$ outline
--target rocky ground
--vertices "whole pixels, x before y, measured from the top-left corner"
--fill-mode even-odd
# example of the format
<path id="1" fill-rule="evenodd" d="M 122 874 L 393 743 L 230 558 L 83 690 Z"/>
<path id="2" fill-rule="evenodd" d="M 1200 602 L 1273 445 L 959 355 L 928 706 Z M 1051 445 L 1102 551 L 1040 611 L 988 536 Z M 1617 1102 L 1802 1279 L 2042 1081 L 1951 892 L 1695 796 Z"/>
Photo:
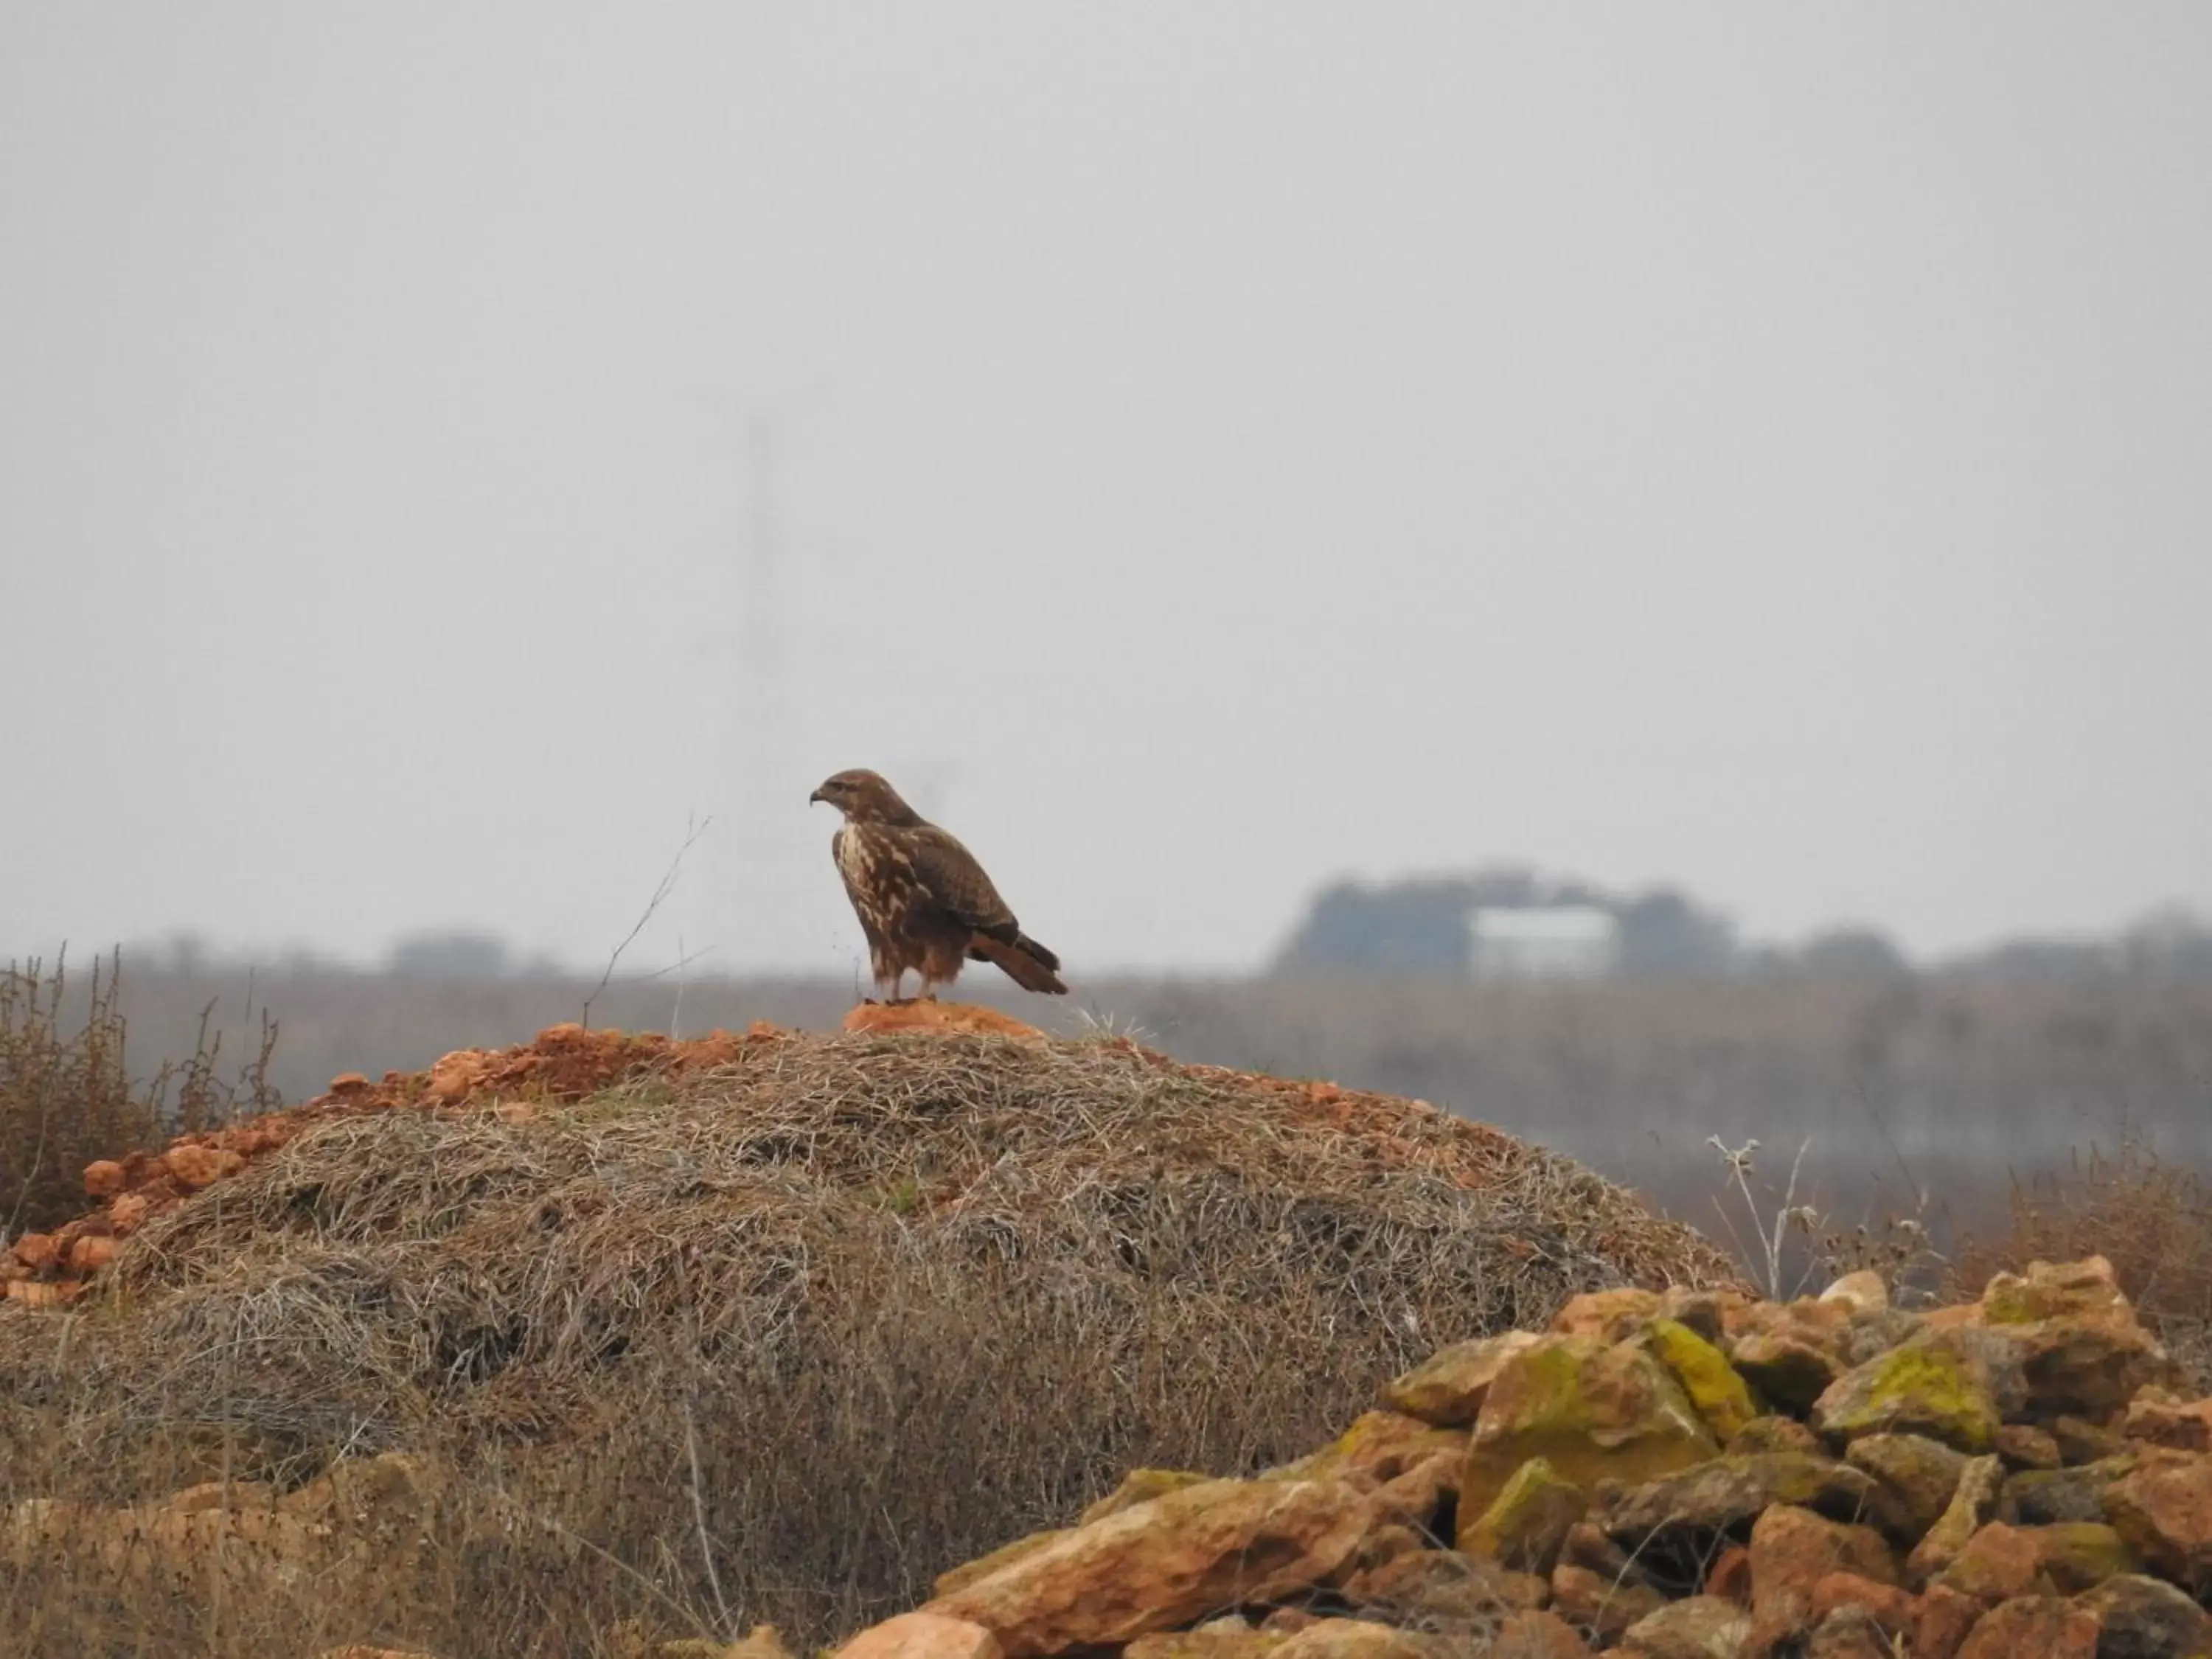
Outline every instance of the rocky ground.
<path id="1" fill-rule="evenodd" d="M 1601 1651 L 1677 1659 L 1802 1653 L 1812 1659 L 2027 1659 L 2027 1656 L 2198 1656 L 2212 1650 L 2212 1400 L 2191 1400 L 2100 1258 L 1996 1278 L 1978 1302 L 1917 1314 L 1896 1310 L 1871 1273 L 1841 1279 L 1820 1297 L 1778 1305 L 1727 1292 L 1602 1291 L 1575 1298 L 1543 1333 L 1512 1333 L 1455 1346 L 1382 1388 L 1379 1407 L 1311 1456 L 1254 1480 L 1142 1470 L 1066 1529 L 1026 1538 L 939 1580 L 935 1599 L 854 1638 L 840 1659 L 1008 1659 L 1119 1650 L 1126 1659 L 1443 1659 L 1449 1655 L 1566 1656 Z M 772 1634 L 760 1632 L 729 1655 L 773 1653 Z"/>

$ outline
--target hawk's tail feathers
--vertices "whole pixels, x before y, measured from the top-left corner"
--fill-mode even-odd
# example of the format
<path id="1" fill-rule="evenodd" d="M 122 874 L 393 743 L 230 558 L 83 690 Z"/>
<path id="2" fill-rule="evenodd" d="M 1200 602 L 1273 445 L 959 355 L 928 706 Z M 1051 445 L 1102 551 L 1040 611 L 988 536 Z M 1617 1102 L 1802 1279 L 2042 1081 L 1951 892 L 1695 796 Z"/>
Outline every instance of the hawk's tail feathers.
<path id="1" fill-rule="evenodd" d="M 1060 963 L 1056 956 L 1042 945 L 1018 932 L 1012 944 L 977 932 L 972 938 L 970 953 L 996 964 L 1019 985 L 1029 991 L 1051 994 L 1066 994 L 1067 988 L 1054 972 Z"/>

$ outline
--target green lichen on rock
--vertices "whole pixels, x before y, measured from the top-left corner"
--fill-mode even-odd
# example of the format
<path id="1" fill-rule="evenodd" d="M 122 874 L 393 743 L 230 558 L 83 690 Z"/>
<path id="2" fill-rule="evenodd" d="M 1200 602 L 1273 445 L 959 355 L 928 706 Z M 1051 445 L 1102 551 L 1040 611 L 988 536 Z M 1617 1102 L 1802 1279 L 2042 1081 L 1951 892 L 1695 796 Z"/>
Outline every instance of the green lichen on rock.
<path id="1" fill-rule="evenodd" d="M 1717 1456 L 1720 1446 L 1673 1375 L 1638 1340 L 1609 1345 L 1596 1338 L 1554 1336 L 1512 1357 L 1492 1382 L 1468 1448 L 1460 1499 L 1462 1511 L 1484 1512 L 1529 1458 L 1546 1458 L 1560 1478 L 1587 1487 L 1601 1477 L 1626 1482 L 1644 1481 Z"/>
<path id="2" fill-rule="evenodd" d="M 1990 1383 L 1988 1367 L 1974 1349 L 1937 1334 L 1912 1340 L 1840 1376 L 1823 1393 L 1814 1407 L 1814 1425 L 1825 1434 L 1850 1440 L 1876 1432 L 1917 1432 L 1977 1455 L 1989 1450 L 2002 1419 Z"/>
<path id="3" fill-rule="evenodd" d="M 1993 1454 L 1969 1460 L 1962 1469 L 1954 1494 L 1943 1514 L 1921 1539 L 1908 1561 L 1908 1571 L 1917 1582 L 1930 1578 L 1949 1566 L 1962 1553 L 1973 1537 L 1993 1517 L 2005 1482 L 2002 1461 Z"/>
<path id="4" fill-rule="evenodd" d="M 1566 1533 L 1587 1511 L 1589 1499 L 1583 1487 L 1560 1477 L 1548 1460 L 1536 1456 L 1525 1462 L 1487 1508 L 1461 1526 L 1456 1544 L 1462 1553 L 1516 1571 L 1548 1574 L 1555 1565 Z"/>
<path id="5" fill-rule="evenodd" d="M 2142 1571 L 2142 1560 L 2112 1525 L 2091 1522 L 2063 1522 L 2021 1529 L 2035 1540 L 2041 1565 L 2061 1594 L 2081 1594 L 2114 1577 Z"/>
<path id="6" fill-rule="evenodd" d="M 1723 1441 L 1729 1440 L 1761 1414 L 1761 1408 L 1746 1382 L 1718 1348 L 1678 1320 L 1660 1316 L 1649 1322 L 1645 1340 L 1651 1350 L 1680 1385 L 1708 1426 Z"/>
<path id="7" fill-rule="evenodd" d="M 1363 1413 L 1343 1434 L 1323 1448 L 1294 1462 L 1267 1471 L 1265 1479 L 1350 1479 L 1362 1484 L 1380 1485 L 1443 1452 L 1457 1455 L 1466 1449 L 1469 1437 L 1465 1431 L 1439 1428 L 1395 1411 L 1375 1410 Z"/>

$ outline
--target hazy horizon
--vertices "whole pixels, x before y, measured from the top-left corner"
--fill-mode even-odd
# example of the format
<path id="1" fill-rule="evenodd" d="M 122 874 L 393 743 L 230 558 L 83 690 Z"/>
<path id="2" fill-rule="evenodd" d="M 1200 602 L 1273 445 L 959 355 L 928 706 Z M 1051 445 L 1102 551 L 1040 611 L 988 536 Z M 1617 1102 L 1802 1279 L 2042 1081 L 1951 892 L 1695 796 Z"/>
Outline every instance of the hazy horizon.
<path id="1" fill-rule="evenodd" d="M 1255 966 L 1325 880 L 1524 861 L 1622 888 L 1674 882 L 1768 939 L 1861 921 L 1927 957 L 2019 934 L 2106 933 L 2166 902 L 2212 910 L 2211 684 L 2212 13 L 2197 5 L 1768 8 L 895 7 L 52 6 L 0 0 L 0 653 L 16 690 L 0 817 L 0 955 L 168 934 L 373 957 L 410 930 L 477 926 L 577 965 L 605 961 L 696 821 L 714 817 L 637 956 L 844 977 L 860 951 L 810 789 L 833 769 L 875 765 L 963 838 L 1073 974 Z"/>

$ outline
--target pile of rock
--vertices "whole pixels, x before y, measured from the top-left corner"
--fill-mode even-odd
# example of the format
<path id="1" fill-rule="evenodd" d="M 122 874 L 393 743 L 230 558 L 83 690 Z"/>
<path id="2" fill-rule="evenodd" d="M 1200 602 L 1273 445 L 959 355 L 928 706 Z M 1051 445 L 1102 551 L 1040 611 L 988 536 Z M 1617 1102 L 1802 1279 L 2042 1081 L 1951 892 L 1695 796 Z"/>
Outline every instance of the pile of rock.
<path id="1" fill-rule="evenodd" d="M 1449 1655 L 1566 1656 L 1602 1650 L 1672 1659 L 1799 1653 L 1826 1659 L 2212 1655 L 2212 1401 L 2185 1399 L 2179 1372 L 2136 1316 L 2102 1258 L 1998 1276 L 1977 1303 L 1917 1314 L 1893 1307 L 1877 1277 L 1855 1273 L 1818 1298 L 1771 1304 L 1735 1293 L 1619 1290 L 1577 1297 L 1543 1334 L 1514 1333 L 1453 1346 L 1383 1389 L 1381 1405 L 1326 1449 L 1253 1480 L 1140 1470 L 1068 1528 L 1024 1539 L 940 1578 L 930 1603 L 854 1638 L 842 1659 L 994 1659 L 1119 1650 L 1126 1659 L 1437 1659 Z"/>

